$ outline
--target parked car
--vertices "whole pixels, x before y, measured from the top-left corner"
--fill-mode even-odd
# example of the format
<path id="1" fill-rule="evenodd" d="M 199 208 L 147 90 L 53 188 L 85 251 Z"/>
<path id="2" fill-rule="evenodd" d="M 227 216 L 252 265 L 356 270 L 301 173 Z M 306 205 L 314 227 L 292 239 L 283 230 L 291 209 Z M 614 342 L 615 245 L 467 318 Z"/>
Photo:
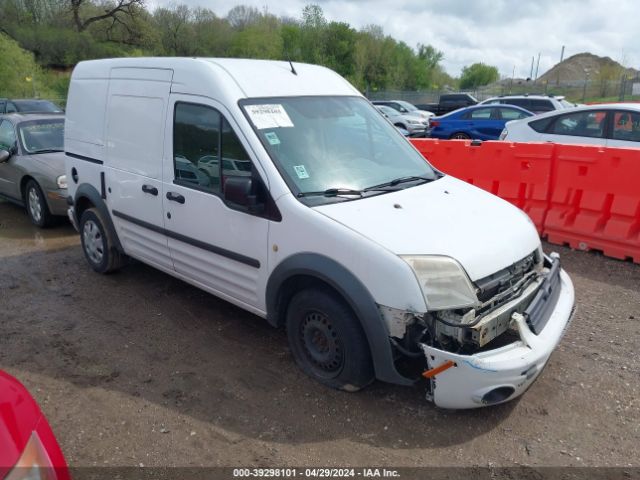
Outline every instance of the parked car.
<path id="1" fill-rule="evenodd" d="M 517 106 L 536 114 L 557 110 L 562 110 L 568 108 L 573 108 L 578 105 L 567 101 L 564 96 L 538 95 L 509 95 L 490 98 L 480 103 L 482 105 L 504 104 Z"/>
<path id="2" fill-rule="evenodd" d="M 5 99 L 0 98 L 0 114 L 17 112 L 24 113 L 63 113 L 63 110 L 57 105 L 51 101 L 38 99 Z"/>
<path id="3" fill-rule="evenodd" d="M 517 142 L 533 142 L 540 141 L 560 143 L 601 145 L 612 147 L 640 148 L 640 104 L 632 103 L 617 103 L 593 105 L 551 112 L 533 118 L 516 121 L 508 122 L 500 136 L 501 140 Z"/>
<path id="4" fill-rule="evenodd" d="M 400 129 L 408 132 L 408 136 L 424 136 L 428 133 L 429 125 L 429 120 L 416 116 L 406 114 L 402 114 L 393 108 L 381 105 L 376 105 L 376 109 L 391 122 L 395 126 Z"/>
<path id="5" fill-rule="evenodd" d="M 65 173 L 65 163 L 63 145 L 64 116 L 59 114 L 15 114 L 0 115 L 0 196 L 26 208 L 31 222 L 40 227 L 47 227 L 53 224 L 58 216 L 66 216 L 67 180 Z"/>
<path id="6" fill-rule="evenodd" d="M 452 139 L 467 139 L 494 140 L 498 139 L 507 121 L 531 117 L 533 114 L 519 107 L 507 105 L 478 105 L 454 111 L 441 117 L 437 117 L 432 120 L 430 134 L 431 138 Z"/>
<path id="7" fill-rule="evenodd" d="M 9 480 L 39 479 L 62 480 L 69 480 L 70 476 L 64 456 L 49 424 L 36 402 L 25 387 L 17 379 L 0 370 L 0 479 Z"/>
<path id="8" fill-rule="evenodd" d="M 439 99 L 438 103 L 434 104 L 424 104 L 416 105 L 416 107 L 432 112 L 437 116 L 441 116 L 452 111 L 475 105 L 479 102 L 476 98 L 469 94 L 465 93 L 454 93 L 452 94 L 442 94 Z"/>
<path id="9" fill-rule="evenodd" d="M 433 112 L 419 109 L 414 105 L 408 102 L 400 100 L 382 101 L 377 100 L 372 102 L 375 106 L 384 106 L 389 107 L 393 109 L 402 114 L 420 117 L 424 119 L 429 119 L 435 115 Z"/>
<path id="10" fill-rule="evenodd" d="M 78 180 L 69 183 L 69 217 L 78 229 L 87 264 L 99 274 L 117 270 L 128 255 L 218 296 L 286 330 L 293 359 L 307 375 L 328 386 L 353 392 L 377 379 L 407 386 L 423 382 L 429 399 L 446 408 L 471 408 L 508 401 L 522 394 L 539 375 L 568 324 L 574 303 L 574 288 L 557 255 L 544 256 L 536 229 L 525 213 L 502 199 L 435 170 L 355 88 L 333 71 L 314 65 L 247 59 L 125 58 L 79 62 L 73 70 L 68 97 L 65 142 L 68 175 Z M 206 187 L 177 175 L 176 156 L 193 160 L 204 155 L 249 159 L 250 175 L 225 174 L 219 184 Z M 411 363 L 412 369 L 397 369 L 398 362 Z"/>

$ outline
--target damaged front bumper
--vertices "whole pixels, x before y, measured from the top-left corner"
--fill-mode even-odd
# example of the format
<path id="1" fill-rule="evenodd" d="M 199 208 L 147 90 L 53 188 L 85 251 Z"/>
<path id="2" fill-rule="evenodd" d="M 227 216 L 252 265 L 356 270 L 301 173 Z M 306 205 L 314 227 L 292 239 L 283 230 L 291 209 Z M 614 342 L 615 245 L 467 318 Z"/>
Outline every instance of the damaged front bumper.
<path id="1" fill-rule="evenodd" d="M 574 314 L 574 291 L 572 283 L 567 274 L 559 268 L 559 259 L 557 263 L 540 287 L 537 294 L 524 314 L 514 312 L 511 317 L 511 321 L 516 326 L 520 340 L 500 348 L 467 355 L 452 353 L 421 343 L 428 367 L 434 373 L 430 376 L 430 390 L 426 397 L 440 407 L 455 409 L 475 408 L 504 402 L 515 398 L 524 393 L 542 371 L 554 349 L 560 341 Z"/>

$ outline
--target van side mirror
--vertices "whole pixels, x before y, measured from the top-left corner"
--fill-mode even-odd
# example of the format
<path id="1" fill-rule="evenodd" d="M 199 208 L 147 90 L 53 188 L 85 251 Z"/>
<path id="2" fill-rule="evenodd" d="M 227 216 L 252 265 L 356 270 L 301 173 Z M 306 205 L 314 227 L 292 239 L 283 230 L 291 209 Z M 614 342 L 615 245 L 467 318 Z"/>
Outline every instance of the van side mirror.
<path id="1" fill-rule="evenodd" d="M 4 163 L 8 161 L 11 156 L 11 154 L 9 151 L 2 149 L 0 151 L 0 163 Z"/>
<path id="2" fill-rule="evenodd" d="M 264 212 L 265 208 L 265 204 L 259 202 L 256 194 L 253 179 L 249 176 L 228 176 L 224 182 L 224 199 L 228 202 L 246 208 L 248 212 L 258 214 Z"/>

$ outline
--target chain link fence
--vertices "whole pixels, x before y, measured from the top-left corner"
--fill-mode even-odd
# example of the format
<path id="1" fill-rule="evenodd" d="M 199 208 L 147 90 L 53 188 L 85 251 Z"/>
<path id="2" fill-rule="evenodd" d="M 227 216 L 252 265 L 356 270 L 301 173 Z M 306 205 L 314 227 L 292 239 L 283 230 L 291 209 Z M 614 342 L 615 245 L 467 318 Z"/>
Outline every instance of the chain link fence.
<path id="1" fill-rule="evenodd" d="M 640 77 L 605 81 L 591 80 L 557 83 L 559 82 L 512 80 L 504 80 L 496 84 L 469 90 L 455 91 L 455 93 L 469 93 L 480 101 L 496 96 L 532 94 L 553 95 L 565 96 L 568 100 L 579 103 L 592 100 L 609 101 L 640 101 Z M 452 93 L 454 90 L 437 90 L 409 91 L 390 90 L 370 91 L 367 96 L 371 100 L 403 100 L 413 104 L 437 103 L 441 94 Z"/>

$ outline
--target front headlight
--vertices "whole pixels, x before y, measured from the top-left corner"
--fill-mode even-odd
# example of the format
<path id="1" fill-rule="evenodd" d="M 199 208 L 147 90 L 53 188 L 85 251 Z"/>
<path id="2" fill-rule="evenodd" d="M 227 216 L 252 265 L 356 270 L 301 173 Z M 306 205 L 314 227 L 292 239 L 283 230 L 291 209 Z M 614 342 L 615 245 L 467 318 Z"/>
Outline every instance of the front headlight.
<path id="1" fill-rule="evenodd" d="M 61 175 L 56 178 L 56 183 L 59 189 L 67 189 L 67 179 L 66 175 Z"/>
<path id="2" fill-rule="evenodd" d="M 452 258 L 444 256 L 401 256 L 401 258 L 411 266 L 421 287 L 427 306 L 428 310 L 439 310 L 471 307 L 477 304 L 478 300 L 473 286 L 466 273 L 457 261 Z"/>
<path id="3" fill-rule="evenodd" d="M 508 132 L 507 128 L 504 128 L 501 133 L 499 137 L 499 140 L 505 140 L 508 134 Z"/>

